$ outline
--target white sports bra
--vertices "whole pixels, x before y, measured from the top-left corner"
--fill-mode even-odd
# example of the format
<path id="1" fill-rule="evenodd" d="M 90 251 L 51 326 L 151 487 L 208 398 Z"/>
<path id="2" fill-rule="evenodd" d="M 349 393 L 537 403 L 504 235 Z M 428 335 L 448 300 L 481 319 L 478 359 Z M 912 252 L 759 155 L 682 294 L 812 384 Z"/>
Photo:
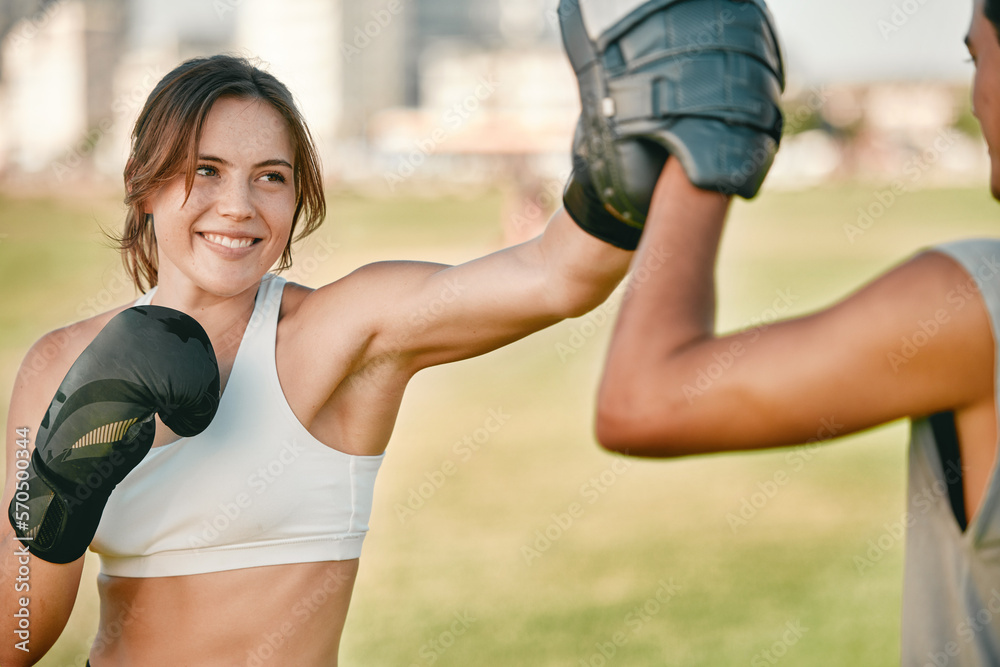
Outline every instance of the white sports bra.
<path id="1" fill-rule="evenodd" d="M 124 577 L 154 577 L 186 575 L 279 564 L 359 558 L 370 516 L 376 476 L 384 456 L 359 456 L 343 453 L 316 440 L 296 418 L 282 392 L 275 365 L 276 328 L 285 279 L 269 274 L 262 281 L 217 414 L 209 428 L 197 436 L 154 448 L 113 491 L 90 549 L 101 557 L 101 573 Z M 155 287 L 135 304 L 149 304 Z"/>

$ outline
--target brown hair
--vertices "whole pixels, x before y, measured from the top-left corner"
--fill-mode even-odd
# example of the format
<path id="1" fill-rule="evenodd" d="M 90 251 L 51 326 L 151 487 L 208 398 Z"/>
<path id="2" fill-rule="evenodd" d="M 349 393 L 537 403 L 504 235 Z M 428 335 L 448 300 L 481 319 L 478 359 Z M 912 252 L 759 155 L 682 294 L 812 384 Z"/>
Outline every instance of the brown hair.
<path id="1" fill-rule="evenodd" d="M 1000 2 L 997 0 L 985 0 L 983 4 L 983 10 L 986 17 L 993 25 L 1000 35 Z"/>
<path id="2" fill-rule="evenodd" d="M 326 207 L 319 159 L 310 133 L 288 89 L 272 75 L 260 69 L 246 59 L 225 54 L 188 60 L 167 74 L 153 89 L 138 117 L 132 133 L 130 154 L 124 173 L 128 211 L 122 235 L 116 239 L 126 269 L 136 286 L 143 292 L 158 283 L 158 266 L 155 237 L 151 217 L 143 212 L 144 204 L 158 189 L 181 173 L 185 174 L 186 194 L 190 194 L 197 168 L 197 148 L 206 117 L 215 101 L 222 97 L 252 98 L 267 102 L 284 118 L 293 143 L 296 204 L 290 236 L 276 270 L 280 271 L 291 267 L 291 243 L 315 231 L 325 217 Z M 301 214 L 305 224 L 296 237 L 294 233 Z"/>

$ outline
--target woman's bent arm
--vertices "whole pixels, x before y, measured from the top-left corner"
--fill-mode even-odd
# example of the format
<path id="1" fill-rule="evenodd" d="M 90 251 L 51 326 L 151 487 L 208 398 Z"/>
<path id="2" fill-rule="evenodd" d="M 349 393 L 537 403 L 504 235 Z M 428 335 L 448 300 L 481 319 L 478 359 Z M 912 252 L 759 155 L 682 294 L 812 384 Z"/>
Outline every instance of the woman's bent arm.
<path id="1" fill-rule="evenodd" d="M 4 519 L 0 524 L 0 615 L 0 666 L 11 667 L 34 664 L 44 656 L 61 634 L 70 616 L 80 583 L 84 559 L 61 565 L 47 562 L 29 554 L 17 539 L 6 515 L 18 488 L 18 461 L 26 461 L 34 449 L 34 437 L 55 391 L 73 360 L 86 344 L 80 325 L 46 335 L 27 354 L 17 376 L 7 417 L 5 490 L 2 496 Z M 23 507 L 15 506 L 18 511 L 26 511 Z"/>

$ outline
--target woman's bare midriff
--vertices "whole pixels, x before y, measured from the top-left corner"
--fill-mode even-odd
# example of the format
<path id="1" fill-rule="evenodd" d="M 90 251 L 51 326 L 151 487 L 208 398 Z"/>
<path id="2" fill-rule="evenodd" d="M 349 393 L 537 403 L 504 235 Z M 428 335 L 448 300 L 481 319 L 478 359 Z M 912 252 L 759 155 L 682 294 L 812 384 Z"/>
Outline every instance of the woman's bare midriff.
<path id="1" fill-rule="evenodd" d="M 304 667 L 336 666 L 338 648 L 358 567 L 357 560 L 279 565 L 178 577 L 128 578 L 101 575 L 98 580 L 101 608 L 99 630 L 90 654 L 92 667 L 181 664 L 192 667 L 296 665 Z"/>

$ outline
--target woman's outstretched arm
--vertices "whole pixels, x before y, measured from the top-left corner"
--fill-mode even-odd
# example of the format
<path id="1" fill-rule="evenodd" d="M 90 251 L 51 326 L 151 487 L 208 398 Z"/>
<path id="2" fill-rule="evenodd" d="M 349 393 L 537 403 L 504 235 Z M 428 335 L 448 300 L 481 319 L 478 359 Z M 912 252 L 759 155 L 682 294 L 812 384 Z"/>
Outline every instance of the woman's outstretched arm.
<path id="1" fill-rule="evenodd" d="M 310 295 L 306 306 L 311 318 L 330 318 L 329 327 L 337 326 L 336 319 L 346 307 L 366 323 L 368 341 L 358 367 L 368 366 L 375 360 L 388 360 L 408 375 L 426 367 L 468 358 L 491 351 L 568 317 L 580 316 L 602 303 L 625 276 L 633 253 L 616 247 L 585 232 L 560 208 L 549 222 L 544 232 L 534 239 L 455 266 L 418 262 L 381 262 L 364 266 L 345 278 Z"/>

